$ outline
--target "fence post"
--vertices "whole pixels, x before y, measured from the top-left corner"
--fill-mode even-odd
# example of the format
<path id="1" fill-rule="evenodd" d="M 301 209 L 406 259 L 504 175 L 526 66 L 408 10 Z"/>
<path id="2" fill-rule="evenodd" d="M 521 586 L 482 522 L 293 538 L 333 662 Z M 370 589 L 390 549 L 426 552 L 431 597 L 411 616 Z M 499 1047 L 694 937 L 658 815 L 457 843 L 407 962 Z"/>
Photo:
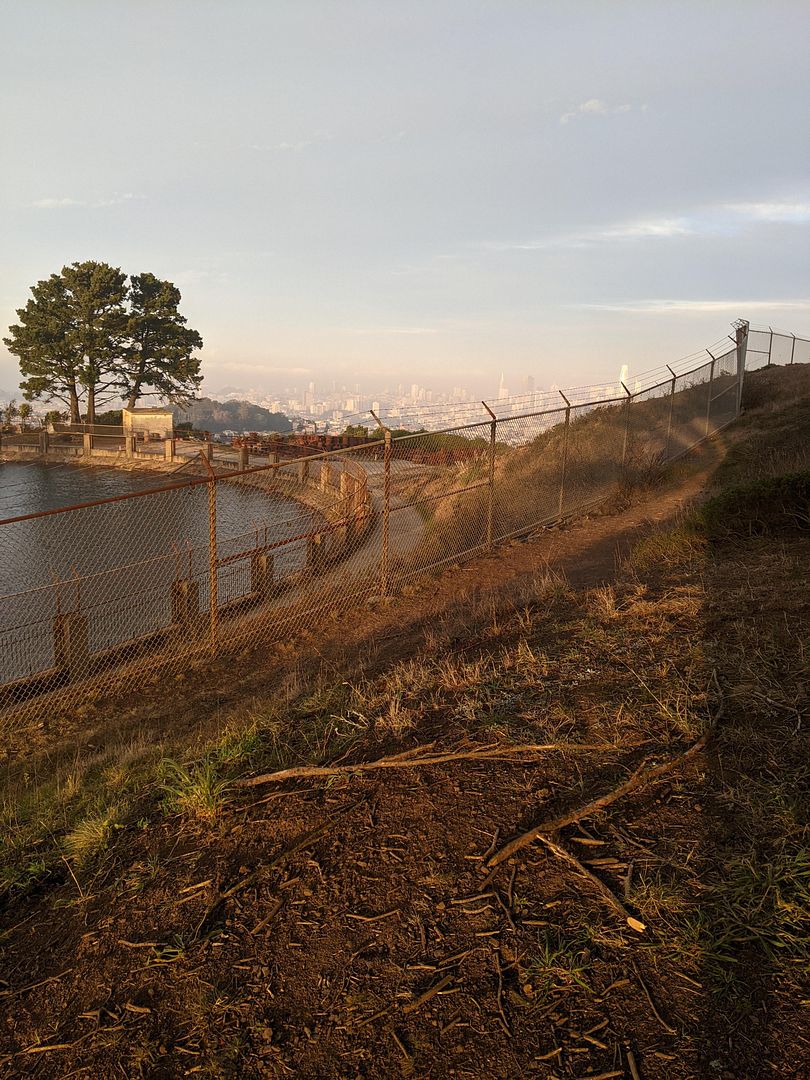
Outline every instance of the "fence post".
<path id="1" fill-rule="evenodd" d="M 742 409 L 742 400 L 747 353 L 747 344 L 749 328 L 749 322 L 741 319 L 734 323 L 735 333 L 735 342 L 737 358 L 737 402 L 736 415 L 740 416 Z"/>
<path id="2" fill-rule="evenodd" d="M 491 418 L 490 429 L 490 440 L 488 462 L 487 505 L 485 532 L 485 548 L 488 552 L 493 546 L 494 500 L 495 466 L 495 455 L 497 428 L 497 419 L 495 414 L 485 401 L 481 401 L 483 406 Z"/>
<path id="3" fill-rule="evenodd" d="M 773 330 L 769 325 L 769 340 L 768 361 L 766 367 L 772 366 L 772 354 L 773 334 Z"/>
<path id="4" fill-rule="evenodd" d="M 622 458 L 621 469 L 624 474 L 626 470 L 628 445 L 629 441 L 630 411 L 630 407 L 632 399 L 632 394 L 621 379 L 620 384 L 627 395 L 627 399 L 625 405 L 625 419 Z"/>
<path id="5" fill-rule="evenodd" d="M 372 415 L 383 432 L 384 436 L 384 475 L 383 498 L 383 512 L 380 575 L 381 595 L 388 595 L 389 584 L 390 501 L 391 459 L 391 432 L 389 428 L 382 424 L 377 414 L 370 410 Z"/>
<path id="6" fill-rule="evenodd" d="M 564 503 L 565 485 L 567 469 L 569 436 L 571 404 L 569 400 L 562 391 L 558 391 L 565 402 L 566 406 L 563 440 L 563 450 L 561 468 L 560 484 L 558 508 L 558 516 L 562 518 Z"/>
<path id="7" fill-rule="evenodd" d="M 209 614 L 210 630 L 210 641 L 212 654 L 216 655 L 218 644 L 218 566 L 217 533 L 216 479 L 212 476 L 208 483 L 209 537 L 210 610 Z"/>
<path id="8" fill-rule="evenodd" d="M 711 424 L 711 416 L 712 396 L 716 359 L 710 351 L 705 349 L 711 358 L 710 375 L 707 402 L 705 438 L 709 436 Z"/>
<path id="9" fill-rule="evenodd" d="M 794 362 L 795 348 L 796 340 L 796 336 L 794 333 L 792 336 L 792 344 L 790 364 L 791 366 Z"/>
<path id="10" fill-rule="evenodd" d="M 676 374 L 668 364 L 666 365 L 672 376 L 672 385 L 671 389 L 668 413 L 667 429 L 664 461 L 669 460 L 671 441 L 672 425 L 674 409 L 674 400 L 677 378 Z"/>

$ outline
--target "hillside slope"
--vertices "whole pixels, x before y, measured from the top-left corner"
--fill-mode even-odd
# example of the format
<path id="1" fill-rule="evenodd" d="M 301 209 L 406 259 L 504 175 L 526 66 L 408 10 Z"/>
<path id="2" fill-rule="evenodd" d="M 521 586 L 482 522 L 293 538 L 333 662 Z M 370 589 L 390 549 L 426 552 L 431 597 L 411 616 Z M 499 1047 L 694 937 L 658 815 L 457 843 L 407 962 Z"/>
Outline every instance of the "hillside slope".
<path id="1" fill-rule="evenodd" d="M 320 671 L 298 656 L 283 682 L 258 660 L 200 673 L 194 689 L 154 695 L 149 720 L 180 728 L 161 747 L 144 727 L 147 708 L 78 724 L 72 751 L 28 758 L 28 801 L 18 775 L 8 769 L 6 887 L 0 927 L 4 952 L 0 1068 L 13 1077 L 539 1077 L 748 1078 L 805 1076 L 810 866 L 807 855 L 810 551 L 806 499 L 810 369 L 763 371 L 749 378 L 742 421 L 622 514 L 542 535 L 363 616 L 367 637 L 345 628 L 344 652 L 318 641 Z M 337 766 L 330 774 L 243 783 L 274 770 L 315 763 Z M 505 846 L 539 825 L 537 836 L 509 852 Z M 706 487 L 699 509 L 680 505 Z M 385 758 L 390 768 L 356 769 Z"/>

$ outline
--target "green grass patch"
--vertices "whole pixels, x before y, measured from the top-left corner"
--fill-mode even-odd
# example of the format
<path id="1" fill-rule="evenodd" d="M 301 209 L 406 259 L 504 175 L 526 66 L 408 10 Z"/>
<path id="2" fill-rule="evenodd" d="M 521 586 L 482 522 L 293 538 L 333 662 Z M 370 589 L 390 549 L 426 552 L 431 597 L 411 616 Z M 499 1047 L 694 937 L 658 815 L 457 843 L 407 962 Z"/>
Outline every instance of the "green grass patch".
<path id="1" fill-rule="evenodd" d="M 708 500 L 694 515 L 695 525 L 703 531 L 708 539 L 715 542 L 741 538 L 810 530 L 810 469 L 778 476 L 765 478 L 728 489 Z"/>

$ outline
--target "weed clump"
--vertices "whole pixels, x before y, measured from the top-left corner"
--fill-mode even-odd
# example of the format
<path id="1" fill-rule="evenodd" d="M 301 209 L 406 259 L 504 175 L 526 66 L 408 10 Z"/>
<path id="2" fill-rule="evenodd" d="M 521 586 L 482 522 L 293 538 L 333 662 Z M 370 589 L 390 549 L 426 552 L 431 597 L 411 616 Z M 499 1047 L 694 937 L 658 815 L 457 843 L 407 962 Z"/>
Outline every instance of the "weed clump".
<path id="1" fill-rule="evenodd" d="M 63 846 L 66 855 L 80 865 L 85 865 L 107 849 L 115 829 L 120 823 L 121 814 L 119 806 L 112 806 L 102 811 L 88 815 L 75 825 L 64 837 Z"/>
<path id="2" fill-rule="evenodd" d="M 207 758 L 195 766 L 185 766 L 169 759 L 164 760 L 161 768 L 167 808 L 179 811 L 200 820 L 213 821 L 219 814 L 224 804 L 229 781 L 219 776 L 216 764 L 212 759 Z"/>

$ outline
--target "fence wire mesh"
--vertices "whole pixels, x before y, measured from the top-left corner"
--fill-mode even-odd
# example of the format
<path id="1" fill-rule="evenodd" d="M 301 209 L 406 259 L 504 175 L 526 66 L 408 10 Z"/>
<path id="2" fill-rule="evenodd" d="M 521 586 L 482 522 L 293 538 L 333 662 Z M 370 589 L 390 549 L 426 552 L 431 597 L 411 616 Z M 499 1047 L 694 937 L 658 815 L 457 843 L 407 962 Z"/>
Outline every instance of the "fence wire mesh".
<path id="1" fill-rule="evenodd" d="M 744 372 L 771 364 L 810 363 L 810 341 L 772 330 L 740 330 L 736 344 L 716 347 L 687 370 L 664 368 L 637 379 L 632 390 L 620 384 L 531 396 L 533 408 L 491 418 L 438 431 L 393 436 L 381 426 L 365 443 L 334 451 L 283 457 L 284 449 L 213 453 L 205 447 L 151 490 L 0 521 L 0 710 L 5 718 L 24 713 L 46 723 L 87 700 L 115 692 L 137 692 L 146 671 L 180 674 L 192 660 L 271 641 L 302 630 L 316 631 L 324 618 L 370 596 L 384 594 L 411 576 L 493 548 L 499 542 L 585 510 L 607 500 L 621 484 L 644 477 L 728 425 L 739 413 Z M 37 432 L 3 437 L 2 449 L 18 460 L 55 451 L 67 462 L 73 454 L 174 456 L 174 443 L 138 449 L 108 431 L 59 432 L 48 447 Z"/>

